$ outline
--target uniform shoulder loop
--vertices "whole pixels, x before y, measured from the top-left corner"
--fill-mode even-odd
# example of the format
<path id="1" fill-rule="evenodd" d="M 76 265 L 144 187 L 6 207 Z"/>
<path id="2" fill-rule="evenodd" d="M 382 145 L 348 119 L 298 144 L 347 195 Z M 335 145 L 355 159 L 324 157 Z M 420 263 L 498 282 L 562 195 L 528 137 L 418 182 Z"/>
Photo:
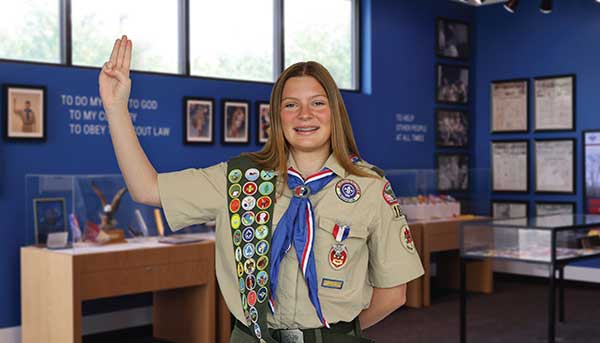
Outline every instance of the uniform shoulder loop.
<path id="1" fill-rule="evenodd" d="M 353 160 L 352 160 L 355 165 L 370 169 L 372 171 L 382 178 L 385 177 L 385 173 L 382 169 L 363 160 L 357 157 L 357 161 L 355 163 L 353 158 Z"/>

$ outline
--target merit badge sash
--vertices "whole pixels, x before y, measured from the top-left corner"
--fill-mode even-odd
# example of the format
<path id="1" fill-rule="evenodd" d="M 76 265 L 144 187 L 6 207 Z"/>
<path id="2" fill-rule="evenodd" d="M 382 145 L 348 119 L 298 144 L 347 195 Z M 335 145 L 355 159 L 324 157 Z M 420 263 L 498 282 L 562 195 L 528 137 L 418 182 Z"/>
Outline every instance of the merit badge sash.
<path id="1" fill-rule="evenodd" d="M 247 157 L 237 157 L 228 161 L 227 181 L 228 197 L 228 208 L 240 295 L 246 323 L 259 342 L 277 343 L 269 334 L 267 323 L 268 300 L 270 295 L 269 282 L 269 263 L 272 232 L 272 218 L 274 202 L 276 179 L 274 171 L 263 170 Z"/>

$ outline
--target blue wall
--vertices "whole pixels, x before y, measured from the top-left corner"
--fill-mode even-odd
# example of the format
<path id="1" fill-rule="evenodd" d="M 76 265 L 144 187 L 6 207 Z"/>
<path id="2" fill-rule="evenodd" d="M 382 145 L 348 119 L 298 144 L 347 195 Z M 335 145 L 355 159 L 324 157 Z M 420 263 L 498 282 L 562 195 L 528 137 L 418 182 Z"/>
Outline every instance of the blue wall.
<path id="1" fill-rule="evenodd" d="M 443 0 L 399 1 L 363 0 L 363 14 L 371 16 L 362 20 L 371 26 L 363 28 L 363 72 L 367 77 L 362 92 L 343 92 L 360 149 L 365 159 L 384 168 L 434 168 L 434 98 L 435 64 L 434 39 L 435 17 L 440 16 L 472 21 L 475 12 L 472 8 Z M 25 218 L 24 174 L 97 174 L 118 173 L 117 165 L 108 135 L 71 135 L 69 125 L 75 122 L 69 119 L 69 107 L 62 104 L 62 94 L 98 96 L 97 83 L 98 70 L 6 62 L 0 62 L 0 84 L 8 83 L 42 85 L 47 87 L 48 140 L 44 143 L 0 142 L 0 206 L 3 216 L 0 227 L 0 328 L 20 325 L 19 247 L 25 243 L 24 221 L 29 218 Z M 136 125 L 172 128 L 169 137 L 140 137 L 141 143 L 157 171 L 168 171 L 191 167 L 207 166 L 245 151 L 260 149 L 255 144 L 256 126 L 251 124 L 251 144 L 247 146 L 223 146 L 220 142 L 221 115 L 220 100 L 224 98 L 246 99 L 252 101 L 251 122 L 256 118 L 253 102 L 268 99 L 272 85 L 132 73 L 133 87 L 132 98 L 158 100 L 159 107 L 157 111 L 139 110 Z M 182 99 L 185 95 L 216 98 L 216 143 L 211 146 L 185 146 L 182 142 Z M 428 129 L 424 142 L 396 142 L 395 113 L 414 114 L 416 124 L 426 125 Z M 4 108 L 4 98 L 0 106 Z"/>
<path id="2" fill-rule="evenodd" d="M 530 173 L 529 186 L 530 192 L 526 194 L 493 194 L 492 199 L 510 199 L 530 202 L 529 210 L 531 214 L 535 209 L 535 201 L 561 201 L 576 202 L 577 212 L 583 212 L 583 174 L 582 130 L 600 129 L 600 117 L 597 112 L 600 105 L 600 99 L 597 95 L 600 82 L 600 71 L 598 67 L 600 24 L 598 17 L 600 13 L 600 5 L 594 1 L 555 1 L 553 13 L 544 15 L 538 9 L 539 1 L 521 1 L 515 14 L 511 14 L 503 9 L 501 5 L 484 6 L 476 11 L 475 20 L 475 47 L 477 55 L 475 86 L 478 91 L 475 98 L 476 125 L 475 168 L 490 168 L 490 140 L 495 139 L 526 139 L 530 141 L 529 168 Z M 530 79 L 529 95 L 532 100 L 533 77 L 576 73 L 575 100 L 576 132 L 555 132 L 533 133 L 533 100 L 529 105 L 529 133 L 521 134 L 490 134 L 490 81 L 497 80 L 523 78 Z M 536 195 L 533 173 L 534 167 L 533 140 L 540 138 L 556 138 L 576 138 L 576 195 Z M 483 196 L 490 196 L 489 180 L 479 180 L 476 191 Z M 600 262 L 595 260 L 580 264 L 600 267 Z"/>

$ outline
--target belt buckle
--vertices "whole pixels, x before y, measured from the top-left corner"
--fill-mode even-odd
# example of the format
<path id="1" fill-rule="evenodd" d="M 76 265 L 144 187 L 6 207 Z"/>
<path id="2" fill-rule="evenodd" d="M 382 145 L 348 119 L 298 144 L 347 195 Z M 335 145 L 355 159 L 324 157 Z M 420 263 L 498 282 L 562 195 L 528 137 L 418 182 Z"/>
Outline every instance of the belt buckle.
<path id="1" fill-rule="evenodd" d="M 303 333 L 300 329 L 283 329 L 281 330 L 280 331 L 280 342 L 283 343 L 302 343 L 304 342 L 304 338 Z"/>

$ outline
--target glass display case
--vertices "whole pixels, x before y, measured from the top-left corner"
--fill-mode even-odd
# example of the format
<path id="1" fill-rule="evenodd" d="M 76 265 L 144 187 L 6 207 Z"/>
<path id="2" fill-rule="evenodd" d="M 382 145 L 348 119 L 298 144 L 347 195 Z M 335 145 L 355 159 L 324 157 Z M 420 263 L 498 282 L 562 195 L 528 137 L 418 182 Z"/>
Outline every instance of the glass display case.
<path id="1" fill-rule="evenodd" d="M 579 259 L 600 254 L 600 244 L 597 237 L 600 237 L 600 215 L 586 215 L 559 214 L 545 216 L 508 219 L 500 219 L 477 222 L 463 223 L 461 230 L 461 256 L 467 258 L 489 258 L 539 263 L 567 263 Z"/>
<path id="2" fill-rule="evenodd" d="M 127 190 L 122 175 L 26 175 L 25 208 L 26 244 L 48 245 L 48 237 L 65 236 L 68 247 L 76 248 L 113 243 L 142 243 L 157 240 L 157 237 L 171 234 L 161 209 L 134 202 Z M 177 233 L 200 233 L 210 231 L 211 227 L 204 225 L 198 225 L 177 231 Z"/>
<path id="3" fill-rule="evenodd" d="M 559 214 L 544 216 L 532 216 L 510 219 L 500 219 L 461 223 L 460 245 L 460 342 L 465 343 L 467 330 L 466 321 L 466 262 L 474 260 L 508 260 L 547 265 L 548 269 L 548 343 L 555 343 L 556 313 L 556 291 L 558 287 L 558 320 L 564 322 L 564 267 L 571 262 L 600 257 L 600 215 Z"/>

